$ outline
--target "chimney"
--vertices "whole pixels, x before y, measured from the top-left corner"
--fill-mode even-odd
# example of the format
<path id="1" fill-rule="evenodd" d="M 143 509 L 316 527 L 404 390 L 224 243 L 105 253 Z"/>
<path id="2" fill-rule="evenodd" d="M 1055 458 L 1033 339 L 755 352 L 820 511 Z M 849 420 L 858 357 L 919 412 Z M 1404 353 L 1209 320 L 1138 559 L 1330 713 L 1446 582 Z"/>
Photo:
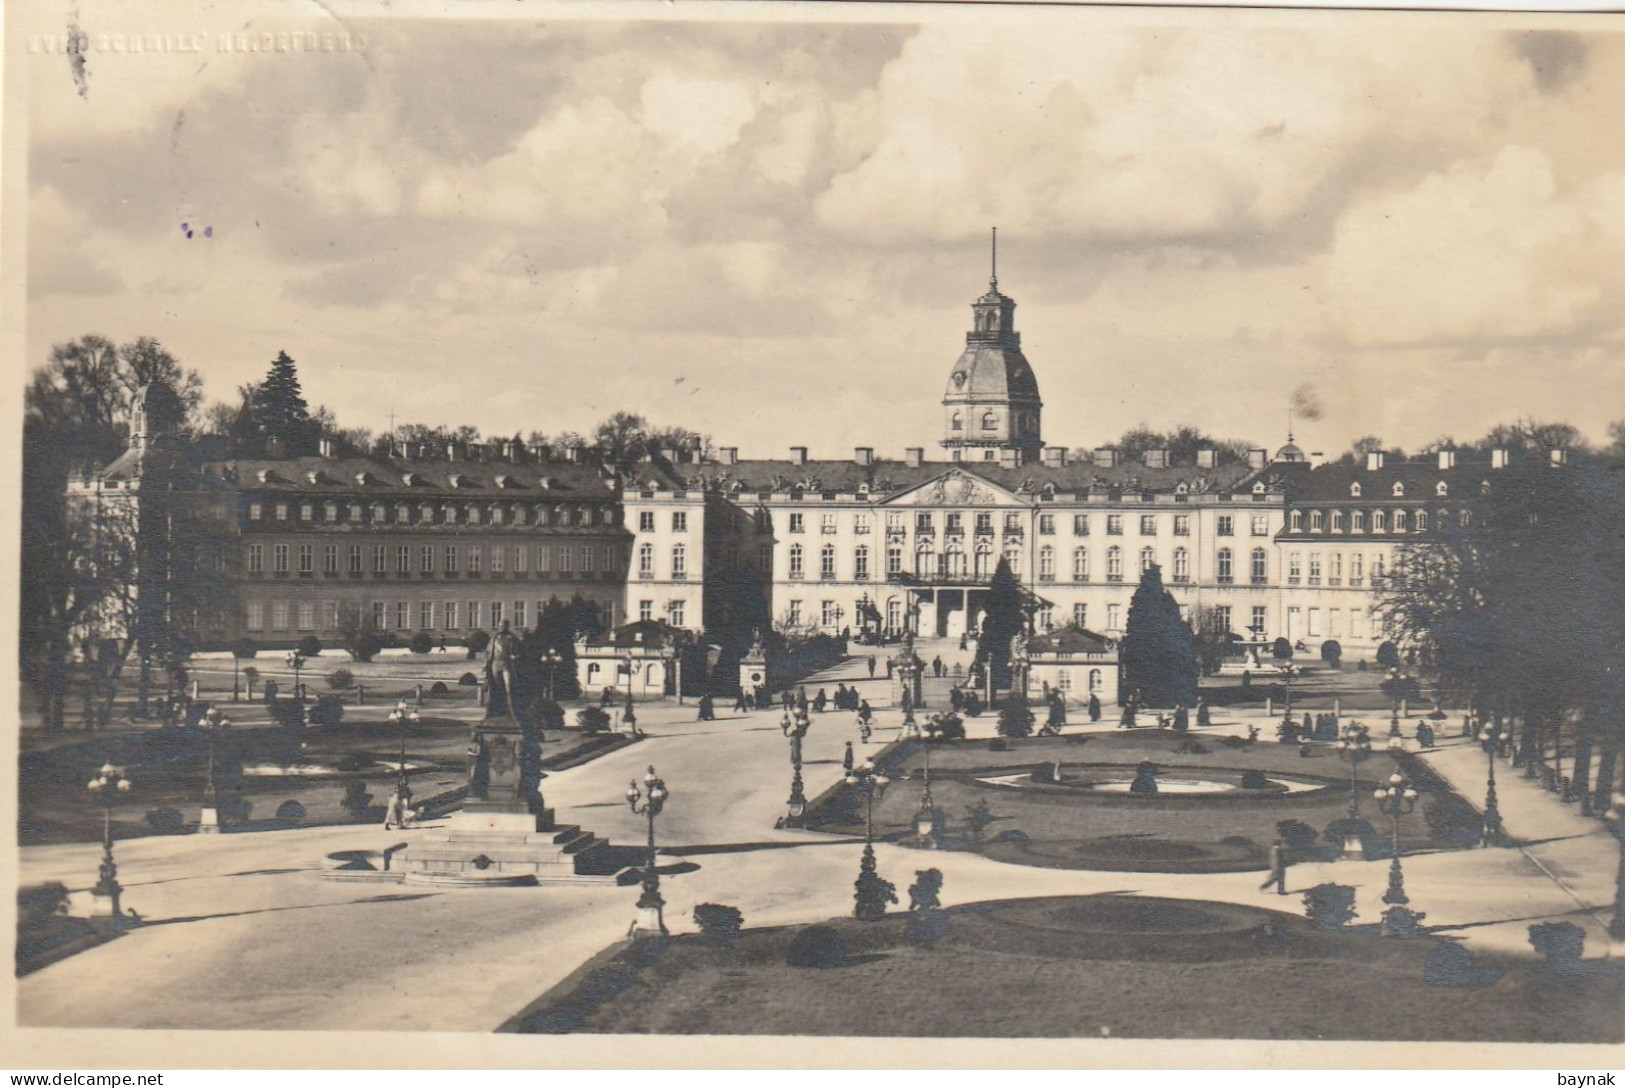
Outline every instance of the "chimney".
<path id="1" fill-rule="evenodd" d="M 1438 451 L 1438 468 L 1442 471 L 1453 469 L 1456 461 L 1456 451 L 1453 449 L 1442 449 Z"/>
<path id="2" fill-rule="evenodd" d="M 722 463 L 726 465 L 737 465 L 738 461 L 738 447 L 722 447 L 720 451 L 721 455 Z"/>
<path id="3" fill-rule="evenodd" d="M 336 440 L 330 437 L 324 437 L 320 439 L 318 444 L 320 456 L 327 459 L 333 459 L 337 457 L 337 444 Z"/>
<path id="4" fill-rule="evenodd" d="M 1020 464 L 1019 451 L 1015 449 L 1006 447 L 999 450 L 999 462 L 1002 468 L 1015 468 Z"/>
<path id="5" fill-rule="evenodd" d="M 1565 448 L 1555 448 L 1550 451 L 1550 462 L 1553 467 L 1561 466 L 1567 464 L 1569 451 Z"/>
<path id="6" fill-rule="evenodd" d="M 1045 466 L 1058 467 L 1065 463 L 1065 447 L 1051 446 L 1043 448 L 1040 459 Z"/>
<path id="7" fill-rule="evenodd" d="M 1196 463 L 1199 468 L 1211 469 L 1216 467 L 1216 450 L 1209 447 L 1202 447 L 1197 450 L 1196 455 Z"/>
<path id="8" fill-rule="evenodd" d="M 864 466 L 870 466 L 873 462 L 873 448 L 869 447 L 856 447 L 854 450 L 854 460 L 857 465 Z"/>
<path id="9" fill-rule="evenodd" d="M 908 468 L 918 468 L 922 467 L 924 450 L 920 447 L 910 447 L 905 449 L 905 463 Z"/>
<path id="10" fill-rule="evenodd" d="M 1117 466 L 1118 452 L 1117 448 L 1107 447 L 1099 447 L 1093 451 L 1093 462 L 1096 467 L 1108 468 Z"/>
<path id="11" fill-rule="evenodd" d="M 802 446 L 794 446 L 790 448 L 791 460 L 798 465 L 805 465 L 808 460 L 808 447 Z"/>
<path id="12" fill-rule="evenodd" d="M 1509 463 L 1509 450 L 1505 448 L 1495 448 L 1491 450 L 1491 465 L 1492 469 L 1505 469 Z"/>
<path id="13" fill-rule="evenodd" d="M 1367 471 L 1374 471 L 1382 469 L 1384 465 L 1384 451 L 1377 450 L 1368 452 L 1366 456 L 1366 467 Z"/>
<path id="14" fill-rule="evenodd" d="M 1148 449 L 1145 453 L 1144 463 L 1148 468 L 1165 468 L 1168 464 L 1168 451 L 1164 449 Z"/>
<path id="15" fill-rule="evenodd" d="M 1268 462 L 1268 450 L 1260 448 L 1254 448 L 1248 450 L 1248 467 L 1255 470 L 1264 468 Z"/>

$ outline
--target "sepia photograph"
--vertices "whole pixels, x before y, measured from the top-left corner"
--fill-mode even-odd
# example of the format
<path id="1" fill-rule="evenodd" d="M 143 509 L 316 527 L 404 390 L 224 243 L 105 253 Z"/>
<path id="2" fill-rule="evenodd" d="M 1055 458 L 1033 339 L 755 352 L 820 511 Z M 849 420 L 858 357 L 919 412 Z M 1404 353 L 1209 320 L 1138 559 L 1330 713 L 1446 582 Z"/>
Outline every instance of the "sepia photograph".
<path id="1" fill-rule="evenodd" d="M 5 11 L 6 556 L 16 684 L 2 790 L 17 819 L 0 861 L 16 899 L 11 1041 L 66 1067 L 137 1067 L 91 1039 L 168 1048 L 158 1067 L 550 1067 L 739 1060 L 764 1068 L 1009 1064 L 1333 1067 L 1617 1067 L 1625 1030 L 1625 33 L 1619 15 L 926 3 L 24 3 Z M 252 1059 L 217 1040 L 256 1032 Z"/>

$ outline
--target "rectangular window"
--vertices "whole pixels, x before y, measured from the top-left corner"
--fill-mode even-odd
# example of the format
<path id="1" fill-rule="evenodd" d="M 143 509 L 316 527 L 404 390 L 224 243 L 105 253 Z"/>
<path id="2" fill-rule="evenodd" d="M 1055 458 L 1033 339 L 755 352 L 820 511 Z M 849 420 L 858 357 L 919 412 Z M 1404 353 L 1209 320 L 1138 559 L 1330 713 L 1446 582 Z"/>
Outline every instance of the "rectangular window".
<path id="1" fill-rule="evenodd" d="M 1055 531 L 1055 516 L 1049 513 L 1039 514 L 1038 523 L 1038 530 L 1041 535 L 1054 535 Z"/>
<path id="2" fill-rule="evenodd" d="M 396 565 L 396 572 L 402 574 L 409 573 L 411 569 L 411 546 L 402 544 L 397 546 Z"/>
<path id="3" fill-rule="evenodd" d="M 251 503 L 249 506 L 249 519 L 252 521 L 260 521 L 263 517 L 263 506 L 259 503 Z"/>
<path id="4" fill-rule="evenodd" d="M 1187 514 L 1174 515 L 1173 524 L 1173 532 L 1175 536 L 1188 537 L 1190 534 L 1191 516 Z"/>
<path id="5" fill-rule="evenodd" d="M 672 514 L 672 531 L 677 532 L 687 532 L 687 511 L 674 511 Z"/>
<path id="6" fill-rule="evenodd" d="M 640 621 L 651 621 L 653 618 L 653 610 L 654 602 L 651 600 L 640 600 L 638 604 L 638 616 Z"/>
<path id="7" fill-rule="evenodd" d="M 1327 614 L 1327 635 L 1332 638 L 1339 638 L 1342 634 L 1342 610 L 1338 608 L 1330 608 Z"/>
<path id="8" fill-rule="evenodd" d="M 467 601 L 467 625 L 469 629 L 473 630 L 481 627 L 481 604 L 477 601 Z"/>
<path id="9" fill-rule="evenodd" d="M 1349 567 L 1349 585 L 1354 586 L 1361 586 L 1364 582 L 1364 558 L 1362 554 L 1356 553 L 1350 556 Z"/>
<path id="10" fill-rule="evenodd" d="M 1107 516 L 1107 535 L 1123 535 L 1123 516 L 1118 514 L 1113 514 Z"/>
<path id="11" fill-rule="evenodd" d="M 1308 574 L 1308 585 L 1320 585 L 1322 576 L 1322 559 L 1319 553 L 1311 553 L 1309 557 Z"/>
<path id="12" fill-rule="evenodd" d="M 278 503 L 276 506 L 276 516 L 277 520 L 284 521 L 288 519 L 288 514 L 289 508 L 287 503 Z"/>
<path id="13" fill-rule="evenodd" d="M 821 604 L 820 618 L 821 626 L 828 628 L 833 628 L 837 622 L 835 610 L 836 602 L 829 600 L 823 600 Z"/>
<path id="14" fill-rule="evenodd" d="M 1004 526 L 1006 533 L 1019 532 L 1022 527 L 1021 520 L 1022 514 L 1012 512 L 1005 515 L 1005 522 Z"/>
<path id="15" fill-rule="evenodd" d="M 1107 631 L 1117 631 L 1120 627 L 1120 604 L 1107 604 Z"/>
<path id="16" fill-rule="evenodd" d="M 501 545 L 492 545 L 490 549 L 490 572 L 494 574 L 503 573 L 505 568 L 505 547 Z"/>
<path id="17" fill-rule="evenodd" d="M 285 631 L 288 626 L 288 602 L 277 601 L 272 604 L 272 630 L 277 631 Z"/>
<path id="18" fill-rule="evenodd" d="M 1251 617 L 1250 632 L 1255 640 L 1263 638 L 1267 631 L 1267 606 L 1253 606 L 1251 610 Z"/>
<path id="19" fill-rule="evenodd" d="M 903 567 L 903 554 L 901 548 L 889 547 L 886 554 L 886 572 L 888 576 L 902 575 Z"/>
<path id="20" fill-rule="evenodd" d="M 419 603 L 419 618 L 418 629 L 425 631 L 432 630 L 434 626 L 434 606 L 432 602 L 424 601 Z"/>
<path id="21" fill-rule="evenodd" d="M 386 625 L 386 614 L 387 608 L 385 602 L 372 602 L 372 621 L 374 630 L 382 632 Z"/>
<path id="22" fill-rule="evenodd" d="M 950 512 L 945 515 L 945 531 L 950 534 L 962 533 L 963 525 L 962 515 L 957 512 Z"/>
<path id="23" fill-rule="evenodd" d="M 915 529 L 917 533 L 930 533 L 934 531 L 932 512 L 917 512 L 915 522 Z"/>
<path id="24" fill-rule="evenodd" d="M 537 572 L 544 574 L 551 573 L 552 567 L 552 548 L 547 545 L 539 545 L 537 549 Z"/>
<path id="25" fill-rule="evenodd" d="M 1157 535 L 1156 519 L 1154 515 L 1142 515 L 1140 518 L 1140 527 L 1139 531 L 1141 536 L 1153 536 Z"/>
<path id="26" fill-rule="evenodd" d="M 251 544 L 248 548 L 248 569 L 250 573 L 258 573 L 263 572 L 263 544 Z"/>
<path id="27" fill-rule="evenodd" d="M 358 504 L 351 504 L 348 509 L 348 518 L 351 523 L 360 523 L 362 519 L 362 507 Z"/>
<path id="28" fill-rule="evenodd" d="M 655 515 L 653 511 L 639 511 L 639 532 L 653 532 L 655 527 Z"/>
<path id="29" fill-rule="evenodd" d="M 1310 607 L 1308 610 L 1308 627 L 1307 634 L 1311 637 L 1319 637 L 1321 634 L 1321 609 L 1317 607 Z"/>
<path id="30" fill-rule="evenodd" d="M 457 546 L 453 545 L 446 545 L 443 551 L 444 567 L 444 571 L 449 574 L 455 574 L 458 570 L 458 558 L 459 550 Z"/>
<path id="31" fill-rule="evenodd" d="M 395 611 L 395 625 L 397 630 L 405 630 L 409 629 L 410 623 L 410 612 L 408 602 L 396 602 Z"/>
<path id="32" fill-rule="evenodd" d="M 1255 537 L 1264 537 L 1269 535 L 1269 519 L 1268 515 L 1262 514 L 1256 514 L 1251 516 L 1251 535 Z"/>
<path id="33" fill-rule="evenodd" d="M 617 569 L 615 545 L 604 545 L 602 549 L 602 568 L 607 575 L 612 573 Z"/>
<path id="34" fill-rule="evenodd" d="M 573 550 L 570 545 L 561 545 L 558 549 L 558 570 L 563 573 L 570 573 L 573 569 L 573 558 L 572 554 Z"/>
<path id="35" fill-rule="evenodd" d="M 583 573 L 591 574 L 594 570 L 595 566 L 595 558 L 594 549 L 589 545 L 584 545 L 581 550 L 581 569 Z"/>
<path id="36" fill-rule="evenodd" d="M 1075 536 L 1086 536 L 1090 535 L 1089 518 L 1088 514 L 1075 514 L 1073 520 L 1073 532 Z"/>
<path id="37" fill-rule="evenodd" d="M 482 564 L 483 547 L 478 545 L 470 545 L 467 549 L 467 570 L 469 574 L 476 575 L 481 572 Z"/>
<path id="38" fill-rule="evenodd" d="M 300 520 L 308 522 L 313 520 L 313 504 L 307 502 L 301 504 L 300 511 Z"/>
<path id="39" fill-rule="evenodd" d="M 855 535 L 870 535 L 870 516 L 867 514 L 856 514 L 854 520 L 854 531 Z"/>
<path id="40" fill-rule="evenodd" d="M 1230 606 L 1215 606 L 1213 610 L 1214 626 L 1219 633 L 1227 633 L 1231 631 L 1232 617 L 1232 611 Z"/>
<path id="41" fill-rule="evenodd" d="M 905 522 L 905 514 L 901 511 L 888 511 L 886 514 L 886 525 L 888 533 L 895 532 L 901 533 L 905 531 L 906 527 Z"/>
<path id="42" fill-rule="evenodd" d="M 315 629 L 314 602 L 300 601 L 297 607 L 297 615 L 298 631 L 310 631 Z"/>
<path id="43" fill-rule="evenodd" d="M 363 554 L 361 545 L 351 545 L 348 554 L 348 569 L 351 574 L 361 574 L 363 570 Z"/>
<path id="44" fill-rule="evenodd" d="M 865 581 L 869 579 L 869 555 L 867 547 L 861 547 L 856 550 L 854 557 L 854 576 L 855 580 Z"/>
<path id="45" fill-rule="evenodd" d="M 373 560 L 372 569 L 374 574 L 384 574 L 387 570 L 387 555 L 385 546 L 380 544 L 373 547 Z"/>
<path id="46" fill-rule="evenodd" d="M 1288 557 L 1288 582 L 1293 585 L 1300 584 L 1302 577 L 1302 557 L 1300 552 L 1291 552 Z"/>
<path id="47" fill-rule="evenodd" d="M 336 545 L 329 544 L 324 546 L 324 574 L 337 574 L 339 569 L 338 556 L 338 549 Z"/>
<path id="48" fill-rule="evenodd" d="M 514 601 L 512 604 L 512 621 L 515 627 L 519 629 L 523 629 L 527 627 L 527 605 L 525 601 Z"/>
<path id="49" fill-rule="evenodd" d="M 500 601 L 494 601 L 490 603 L 490 626 L 494 629 L 500 628 L 504 618 L 504 604 Z"/>
<path id="50" fill-rule="evenodd" d="M 1217 518 L 1217 527 L 1216 532 L 1218 536 L 1230 536 L 1234 535 L 1234 518 L 1230 515 L 1219 515 Z"/>
<path id="51" fill-rule="evenodd" d="M 446 629 L 457 629 L 459 625 L 458 620 L 458 602 L 454 601 L 446 601 L 443 606 L 443 615 L 444 625 Z"/>
<path id="52" fill-rule="evenodd" d="M 788 602 L 786 616 L 787 624 L 791 627 L 800 627 L 802 624 L 802 602 L 799 600 L 792 600 Z"/>
<path id="53" fill-rule="evenodd" d="M 514 568 L 517 573 L 526 573 L 528 569 L 529 547 L 521 545 L 514 548 Z"/>
<path id="54" fill-rule="evenodd" d="M 275 544 L 273 550 L 273 570 L 277 573 L 287 573 L 289 569 L 289 547 L 285 544 Z"/>
<path id="55" fill-rule="evenodd" d="M 249 631 L 259 631 L 263 629 L 264 617 L 263 602 L 247 602 L 245 626 Z"/>
<path id="56" fill-rule="evenodd" d="M 668 607 L 668 622 L 675 627 L 684 627 L 686 623 L 685 600 L 671 600 Z"/>
<path id="57" fill-rule="evenodd" d="M 419 569 L 421 574 L 428 574 L 433 572 L 434 566 L 434 549 L 432 545 L 420 546 L 419 561 Z"/>
<path id="58" fill-rule="evenodd" d="M 1087 628 L 1088 610 L 1087 603 L 1073 603 L 1072 621 L 1074 625 L 1080 628 Z"/>
<path id="59" fill-rule="evenodd" d="M 309 544 L 300 544 L 299 549 L 298 569 L 301 574 L 310 574 L 314 572 L 314 546 Z"/>
<path id="60" fill-rule="evenodd" d="M 330 600 L 323 602 L 323 629 L 329 631 L 336 630 L 339 625 L 339 602 Z"/>
<path id="61" fill-rule="evenodd" d="M 788 531 L 791 533 L 804 533 L 804 517 L 803 513 L 793 512 L 789 516 L 789 522 Z"/>

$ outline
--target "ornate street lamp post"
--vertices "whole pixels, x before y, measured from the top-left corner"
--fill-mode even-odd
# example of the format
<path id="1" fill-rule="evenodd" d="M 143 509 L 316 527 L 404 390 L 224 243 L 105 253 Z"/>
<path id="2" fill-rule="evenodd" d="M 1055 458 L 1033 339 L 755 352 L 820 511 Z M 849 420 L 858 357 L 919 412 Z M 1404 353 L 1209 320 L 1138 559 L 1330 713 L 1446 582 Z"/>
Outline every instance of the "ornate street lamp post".
<path id="1" fill-rule="evenodd" d="M 872 893 L 880 884 L 873 845 L 873 803 L 876 795 L 883 793 L 890 780 L 876 769 L 871 761 L 866 760 L 849 768 L 844 781 L 865 799 L 865 844 L 857 883 L 858 891 L 857 917 L 866 920 L 873 920 L 885 914 L 885 903 Z"/>
<path id="2" fill-rule="evenodd" d="M 1400 720 L 1400 700 L 1395 700 L 1392 708 L 1389 732 L 1389 745 L 1391 749 L 1395 746 L 1393 742 L 1397 739 L 1402 739 Z"/>
<path id="3" fill-rule="evenodd" d="M 1419 934 L 1419 922 L 1425 915 L 1408 908 L 1409 899 L 1404 889 L 1399 837 L 1400 818 L 1415 809 L 1419 795 L 1412 785 L 1397 771 L 1390 775 L 1385 785 L 1380 786 L 1373 792 L 1380 812 L 1392 819 L 1392 857 L 1388 886 L 1381 899 L 1390 906 L 1383 913 L 1382 934 L 1388 936 L 1411 937 Z"/>
<path id="4" fill-rule="evenodd" d="M 202 724 L 207 736 L 207 760 L 203 799 L 200 811 L 198 834 L 220 833 L 218 790 L 216 764 L 216 739 L 219 732 L 230 728 L 232 722 L 218 707 L 211 707 L 203 716 Z"/>
<path id="5" fill-rule="evenodd" d="M 398 728 L 399 745 L 398 760 L 398 773 L 395 793 L 400 801 L 401 809 L 404 813 L 410 802 L 411 795 L 406 758 L 406 746 L 409 727 L 416 727 L 421 721 L 419 712 L 414 708 L 409 706 L 403 697 L 388 717 Z"/>
<path id="6" fill-rule="evenodd" d="M 1292 711 L 1292 680 L 1300 671 L 1298 666 L 1287 663 L 1281 667 L 1281 673 L 1285 681 L 1284 716 L 1290 718 Z"/>
<path id="7" fill-rule="evenodd" d="M 127 920 L 120 903 L 122 889 L 117 879 L 117 868 L 114 860 L 111 824 L 111 811 L 116 795 L 131 791 L 132 783 L 124 767 L 106 763 L 100 769 L 98 777 L 89 781 L 87 787 L 95 803 L 103 809 L 104 817 L 103 838 L 103 854 L 99 869 L 98 880 L 92 890 L 92 916 L 109 918 L 115 925 Z"/>
<path id="8" fill-rule="evenodd" d="M 286 662 L 294 673 L 294 695 L 297 701 L 302 705 L 304 701 L 303 690 L 301 680 L 301 670 L 305 659 L 296 651 L 292 651 L 287 655 Z"/>
<path id="9" fill-rule="evenodd" d="M 781 732 L 789 739 L 790 757 L 793 772 L 790 793 L 787 803 L 787 815 L 783 825 L 788 828 L 803 827 L 806 804 L 802 774 L 802 741 L 810 726 L 810 717 L 798 708 L 794 713 L 786 709 L 781 720 Z"/>
<path id="10" fill-rule="evenodd" d="M 1480 845 L 1486 847 L 1508 845 L 1498 803 L 1495 775 L 1495 764 L 1500 736 L 1499 723 L 1492 723 L 1484 730 L 1482 744 L 1487 757 L 1487 782 Z"/>
<path id="11" fill-rule="evenodd" d="M 663 780 L 657 776 L 652 764 L 643 778 L 645 792 L 640 792 L 638 782 L 634 779 L 625 795 L 633 813 L 647 815 L 648 833 L 648 859 L 642 879 L 642 891 L 637 903 L 639 914 L 632 927 L 632 936 L 665 936 L 668 932 L 663 919 L 664 901 L 659 890 L 659 877 L 656 865 L 655 821 L 669 795 Z"/>
<path id="12" fill-rule="evenodd" d="M 941 845 L 938 838 L 939 818 L 935 809 L 931 790 L 930 767 L 930 749 L 927 745 L 924 750 L 923 789 L 921 799 L 915 817 L 916 844 L 925 849 L 936 849 Z"/>
<path id="13" fill-rule="evenodd" d="M 1364 858 L 1363 842 L 1354 824 L 1359 820 L 1359 792 L 1357 775 L 1358 765 L 1371 755 L 1372 749 L 1369 731 L 1362 723 L 1351 721 L 1335 747 L 1348 760 L 1350 772 L 1350 801 L 1341 856 L 1345 858 Z"/>
<path id="14" fill-rule="evenodd" d="M 563 657 L 551 646 L 541 658 L 541 663 L 548 669 L 548 698 L 550 702 L 556 701 L 556 670 L 563 662 Z"/>

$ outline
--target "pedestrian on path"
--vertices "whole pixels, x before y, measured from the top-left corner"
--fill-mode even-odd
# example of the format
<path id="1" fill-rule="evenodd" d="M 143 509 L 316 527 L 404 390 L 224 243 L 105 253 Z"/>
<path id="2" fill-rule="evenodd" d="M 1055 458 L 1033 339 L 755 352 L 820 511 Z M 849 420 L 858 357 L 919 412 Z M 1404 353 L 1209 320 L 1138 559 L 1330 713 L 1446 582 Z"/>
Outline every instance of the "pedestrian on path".
<path id="1" fill-rule="evenodd" d="M 867 656 L 867 667 L 869 678 L 873 679 L 876 672 L 876 663 L 874 655 Z"/>
<path id="2" fill-rule="evenodd" d="M 1267 890 L 1274 884 L 1279 895 L 1287 895 L 1285 881 L 1288 864 L 1286 842 L 1278 836 L 1269 850 L 1269 875 L 1260 886 L 1261 891 Z"/>
<path id="3" fill-rule="evenodd" d="M 749 712 L 749 707 L 746 692 L 744 687 L 740 685 L 736 698 L 736 702 L 734 708 L 735 712 Z"/>

